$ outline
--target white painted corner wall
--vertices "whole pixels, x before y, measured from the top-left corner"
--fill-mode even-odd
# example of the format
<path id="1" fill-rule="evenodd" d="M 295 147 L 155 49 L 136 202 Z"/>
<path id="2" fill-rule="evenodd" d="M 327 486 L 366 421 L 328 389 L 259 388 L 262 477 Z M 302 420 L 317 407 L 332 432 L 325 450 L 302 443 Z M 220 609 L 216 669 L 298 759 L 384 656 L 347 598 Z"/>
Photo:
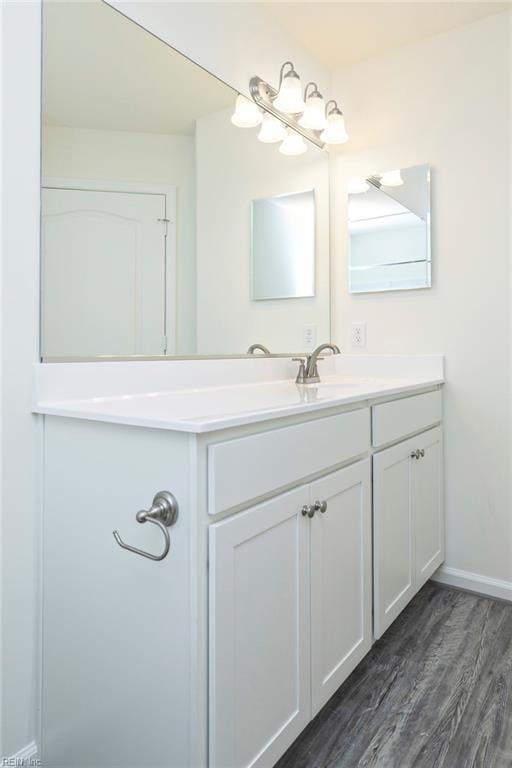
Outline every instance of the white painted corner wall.
<path id="1" fill-rule="evenodd" d="M 31 414 L 32 367 L 38 356 L 40 147 L 40 2 L 9 2 L 0 3 L 2 26 L 1 53 L 2 75 L 2 173 L 1 354 L 1 547 L 1 702 L 0 755 L 24 758 L 33 754 L 38 732 L 40 689 L 39 638 L 40 599 L 39 534 L 40 519 L 39 500 L 38 435 L 39 419 Z"/>
<path id="2" fill-rule="evenodd" d="M 363 353 L 445 353 L 447 383 L 445 388 L 447 568 L 483 577 L 481 592 L 489 579 L 512 585 L 511 400 L 511 207 L 511 12 L 505 12 L 401 49 L 334 75 L 334 89 L 343 103 L 351 139 L 334 158 L 334 186 L 335 336 L 345 350 L 350 348 L 350 323 L 367 321 L 367 346 Z M 426 162 L 432 163 L 432 260 L 433 286 L 431 290 L 349 296 L 347 289 L 346 183 L 349 178 Z"/>

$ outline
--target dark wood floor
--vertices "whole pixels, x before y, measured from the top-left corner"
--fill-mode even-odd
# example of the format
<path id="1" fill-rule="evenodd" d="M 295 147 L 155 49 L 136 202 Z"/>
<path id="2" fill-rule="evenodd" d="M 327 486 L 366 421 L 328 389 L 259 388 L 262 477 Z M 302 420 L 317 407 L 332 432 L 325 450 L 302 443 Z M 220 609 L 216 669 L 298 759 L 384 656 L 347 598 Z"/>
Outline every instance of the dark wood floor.
<path id="1" fill-rule="evenodd" d="M 277 764 L 278 768 L 512 768 L 512 605 L 429 583 L 421 591 L 349 678 Z"/>

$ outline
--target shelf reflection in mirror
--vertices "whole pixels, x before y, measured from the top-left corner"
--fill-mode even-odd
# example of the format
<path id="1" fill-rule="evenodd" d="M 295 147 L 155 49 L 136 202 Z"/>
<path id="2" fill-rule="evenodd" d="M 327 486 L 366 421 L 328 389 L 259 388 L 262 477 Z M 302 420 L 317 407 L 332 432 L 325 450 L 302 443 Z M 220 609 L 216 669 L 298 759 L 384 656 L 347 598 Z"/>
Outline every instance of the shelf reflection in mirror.
<path id="1" fill-rule="evenodd" d="M 364 178 L 353 178 L 348 183 L 349 274 L 349 289 L 351 293 L 356 293 L 427 288 L 431 286 L 430 209 L 430 168 L 427 164 L 393 170 Z"/>
<path id="2" fill-rule="evenodd" d="M 316 339 L 330 339 L 328 154 L 309 142 L 306 154 L 289 157 L 276 152 L 276 147 L 256 140 L 261 125 L 241 130 L 230 121 L 237 92 L 102 2 L 43 3 L 43 74 L 42 307 L 42 355 L 45 360 L 118 357 L 241 355 L 257 340 L 276 353 L 306 351 L 304 327 L 314 327 Z M 251 216 L 253 201 L 284 199 L 299 190 L 312 190 L 316 227 L 309 229 L 307 255 L 292 236 L 282 238 L 280 245 L 259 249 L 255 273 L 251 272 Z M 262 226 L 276 226 L 284 236 L 287 227 L 275 219 Z M 282 269 L 289 268 L 288 283 Z"/>

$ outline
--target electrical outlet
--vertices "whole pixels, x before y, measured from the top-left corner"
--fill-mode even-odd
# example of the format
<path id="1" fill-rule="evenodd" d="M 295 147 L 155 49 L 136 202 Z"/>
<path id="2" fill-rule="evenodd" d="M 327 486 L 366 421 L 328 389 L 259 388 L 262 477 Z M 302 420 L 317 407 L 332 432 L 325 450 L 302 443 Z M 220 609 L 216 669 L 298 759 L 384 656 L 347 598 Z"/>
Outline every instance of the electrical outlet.
<path id="1" fill-rule="evenodd" d="M 304 350 L 313 350 L 316 346 L 316 325 L 303 325 L 303 344 Z"/>
<path id="2" fill-rule="evenodd" d="M 361 348 L 366 346 L 366 322 L 357 322 L 352 324 L 352 347 L 357 347 Z"/>

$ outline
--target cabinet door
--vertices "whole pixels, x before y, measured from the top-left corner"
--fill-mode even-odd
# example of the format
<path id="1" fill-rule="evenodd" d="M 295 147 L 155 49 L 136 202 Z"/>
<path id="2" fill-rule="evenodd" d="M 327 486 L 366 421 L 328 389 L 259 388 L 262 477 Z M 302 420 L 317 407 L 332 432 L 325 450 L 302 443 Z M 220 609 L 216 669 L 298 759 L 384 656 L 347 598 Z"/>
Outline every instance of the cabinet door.
<path id="1" fill-rule="evenodd" d="M 309 518 L 301 516 L 301 508 L 308 500 L 308 488 L 302 487 L 211 526 L 209 532 L 210 580 L 210 768 L 236 768 L 272 766 L 310 720 L 309 565 Z"/>
<path id="2" fill-rule="evenodd" d="M 312 693 L 313 715 L 323 706 L 370 649 L 372 641 L 371 530 L 371 476 L 369 459 L 320 479 L 311 485 L 311 503 L 327 501 L 327 507 L 324 513 L 317 511 L 311 522 L 311 610 L 312 658 Z"/>
<path id="3" fill-rule="evenodd" d="M 418 447 L 424 454 L 418 460 L 413 462 L 413 504 L 415 527 L 415 574 L 416 590 L 420 589 L 444 560 L 444 520 L 442 470 L 442 428 L 435 428 L 419 436 L 417 440 Z"/>
<path id="4" fill-rule="evenodd" d="M 412 489 L 412 471 L 417 459 L 411 458 L 411 452 L 418 447 L 417 440 L 408 440 L 375 455 L 373 459 L 374 495 L 374 636 L 378 639 L 401 612 L 415 593 L 414 576 Z"/>

